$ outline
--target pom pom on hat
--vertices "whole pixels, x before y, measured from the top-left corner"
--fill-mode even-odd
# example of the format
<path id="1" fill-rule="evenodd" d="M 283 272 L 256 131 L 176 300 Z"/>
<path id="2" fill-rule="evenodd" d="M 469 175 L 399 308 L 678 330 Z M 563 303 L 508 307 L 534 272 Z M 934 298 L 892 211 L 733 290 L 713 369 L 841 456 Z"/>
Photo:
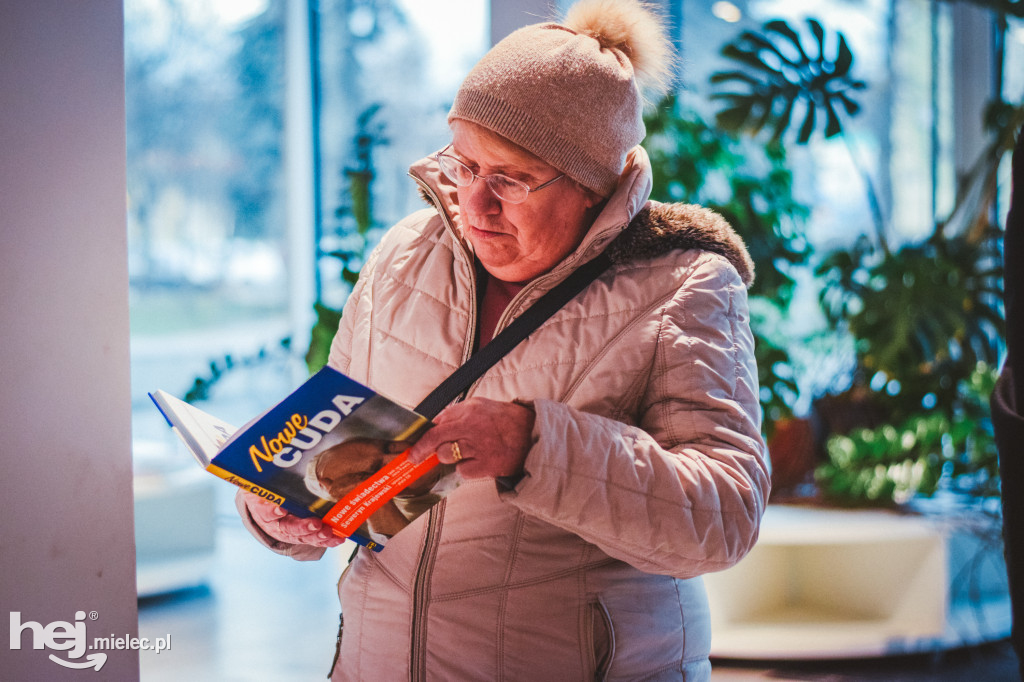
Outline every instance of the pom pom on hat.
<path id="1" fill-rule="evenodd" d="M 566 27 L 594 38 L 604 48 L 615 48 L 624 53 L 631 63 L 640 92 L 652 96 L 662 95 L 667 89 L 672 76 L 673 48 L 665 33 L 665 27 L 660 17 L 641 3 L 618 0 L 583 0 L 570 8 L 563 22 Z"/>
<path id="2" fill-rule="evenodd" d="M 564 23 L 535 24 L 515 31 L 492 48 L 471 71 L 460 88 L 447 120 L 472 121 L 512 141 L 602 196 L 609 196 L 615 189 L 629 151 L 643 139 L 645 132 L 642 118 L 643 88 L 653 94 L 665 89 L 672 67 L 672 49 L 661 18 L 643 3 L 633 0 L 582 0 L 571 8 Z"/>

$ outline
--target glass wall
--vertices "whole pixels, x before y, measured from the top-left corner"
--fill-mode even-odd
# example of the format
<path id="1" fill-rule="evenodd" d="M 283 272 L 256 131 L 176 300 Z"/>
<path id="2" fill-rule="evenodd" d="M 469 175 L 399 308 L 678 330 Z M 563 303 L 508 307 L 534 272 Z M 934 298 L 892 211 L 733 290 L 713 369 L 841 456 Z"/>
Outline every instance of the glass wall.
<path id="1" fill-rule="evenodd" d="M 334 309 L 342 306 L 350 287 L 342 266 L 356 270 L 385 227 L 422 205 L 406 170 L 410 163 L 444 145 L 447 135 L 446 113 L 460 78 L 484 51 L 487 17 L 485 0 L 462 0 L 429 6 L 408 0 L 239 0 L 208 3 L 197 0 L 125 0 L 125 28 L 133 423 L 136 482 L 136 527 L 140 593 L 145 595 L 194 584 L 213 540 L 228 529 L 241 532 L 231 510 L 233 491 L 197 469 L 146 395 L 157 388 L 191 400 L 230 423 L 244 424 L 306 378 L 305 346 L 313 316 L 314 297 Z M 186 491 L 188 514 L 167 514 Z M 316 272 L 316 288 L 302 286 Z M 309 218 L 302 204 L 311 196 Z M 307 158 L 315 168 L 298 168 Z"/>
<path id="2" fill-rule="evenodd" d="M 405 171 L 410 163 L 442 146 L 447 136 L 446 113 L 460 78 L 485 50 L 486 2 L 461 0 L 427 8 L 422 3 L 381 0 L 318 0 L 307 5 L 309 64 L 314 96 L 297 110 L 313 122 L 315 213 L 313 224 L 298 227 L 316 234 L 319 251 L 292 258 L 298 240 L 288 237 L 285 108 L 287 62 L 287 0 L 249 0 L 208 4 L 192 0 L 127 0 L 125 7 L 128 129 L 128 188 L 131 265 L 133 375 L 137 440 L 165 439 L 165 430 L 145 394 L 156 388 L 207 399 L 227 420 L 245 420 L 302 378 L 302 348 L 285 348 L 282 342 L 305 331 L 290 328 L 292 308 L 312 310 L 313 301 L 290 300 L 289 279 L 297 261 L 317 271 L 317 297 L 334 308 L 343 304 L 349 287 L 342 274 L 343 265 L 355 270 L 384 227 L 423 205 Z"/>
<path id="3" fill-rule="evenodd" d="M 447 143 L 445 116 L 459 81 L 488 46 L 488 0 L 240 0 L 212 3 L 195 0 L 125 0 L 128 137 L 128 184 L 135 433 L 139 452 L 171 438 L 145 394 L 156 388 L 208 398 L 208 408 L 230 421 L 243 422 L 304 378 L 303 349 L 282 345 L 306 331 L 294 329 L 295 310 L 310 311 L 314 300 L 297 300 L 289 281 L 309 275 L 314 297 L 335 310 L 342 305 L 362 260 L 385 227 L 423 205 L 405 171 L 409 164 Z M 710 74 L 729 67 L 719 50 L 744 29 L 758 30 L 767 19 L 784 18 L 810 42 L 806 20 L 814 16 L 827 28 L 826 52 L 834 53 L 836 31 L 842 31 L 855 57 L 854 74 L 868 86 L 856 95 L 862 111 L 844 120 L 846 134 L 829 140 L 818 134 L 806 145 L 787 145 L 798 200 L 810 207 L 806 235 L 821 253 L 876 231 L 880 215 L 892 245 L 921 239 L 952 206 L 957 176 L 954 158 L 954 32 L 951 3 L 914 0 L 680 2 L 661 3 L 677 30 L 682 97 L 708 120 L 714 115 Z M 289 114 L 308 119 L 311 135 L 313 217 L 296 227 L 288 211 L 286 128 Z M 1024 27 L 1011 16 L 1005 36 L 1002 90 L 1011 103 L 1024 96 L 1024 77 L 1016 65 L 1024 59 Z M 785 323 L 798 334 L 821 322 L 814 286 L 808 285 Z M 309 58 L 297 67 L 312 82 L 310 101 L 285 103 L 296 52 Z M 803 372 L 808 377 L 833 377 L 843 372 L 833 368 Z M 286 30 L 297 15 L 306 24 L 300 32 Z M 310 239 L 296 240 L 294 229 L 308 231 Z"/>
<path id="4" fill-rule="evenodd" d="M 487 3 L 481 0 L 451 0 L 433 3 L 375 0 L 319 0 L 315 4 L 314 46 L 317 94 L 314 113 L 318 140 L 318 295 L 324 303 L 337 309 L 344 302 L 353 275 L 383 229 L 424 205 L 407 173 L 408 165 L 445 145 L 449 137 L 446 115 L 460 80 L 486 50 Z"/>
<path id="5" fill-rule="evenodd" d="M 279 342 L 303 331 L 290 328 L 290 308 L 309 308 L 312 302 L 290 300 L 288 279 L 302 259 L 287 231 L 284 167 L 286 0 L 241 0 L 211 4 L 190 0 L 130 0 L 126 1 L 130 232 L 135 393 L 139 409 L 146 412 L 145 391 L 158 386 L 180 394 L 238 364 L 284 354 Z M 856 96 L 862 111 L 845 120 L 845 134 L 828 140 L 818 134 L 805 146 L 789 145 L 788 155 L 796 176 L 796 197 L 812 208 L 805 230 L 819 250 L 835 248 L 878 230 L 880 220 L 893 244 L 921 239 L 952 207 L 955 185 L 952 4 L 925 0 L 821 1 L 794 4 L 775 0 L 739 0 L 734 3 L 662 2 L 664 11 L 676 27 L 681 59 L 680 86 L 688 104 L 710 119 L 714 110 L 709 75 L 730 66 L 719 51 L 743 29 L 757 30 L 768 19 L 784 18 L 810 42 L 806 20 L 815 17 L 827 28 L 827 52 L 835 51 L 834 34 L 841 30 L 855 55 L 854 72 L 868 86 Z M 445 115 L 459 80 L 488 46 L 488 1 L 471 0 L 419 3 L 408 0 L 314 0 L 298 3 L 307 10 L 312 97 L 306 105 L 313 132 L 313 217 L 310 262 L 316 299 L 339 309 L 362 260 L 383 229 L 422 204 L 406 174 L 407 165 L 443 145 L 448 137 Z M 1019 18 L 1010 18 L 1005 43 L 1003 90 L 1009 102 L 1019 99 L 1024 86 L 1017 68 L 1024 46 Z M 230 387 L 234 378 L 209 384 Z M 241 405 L 239 419 L 255 405 Z M 285 384 L 298 379 L 286 372 Z"/>
<path id="6" fill-rule="evenodd" d="M 149 403 L 145 392 L 161 388 L 183 396 L 197 378 L 210 380 L 217 371 L 274 346 L 288 334 L 287 258 L 282 169 L 283 103 L 283 1 L 273 0 L 209 4 L 184 0 L 127 0 L 125 8 L 129 234 L 133 379 L 136 441 L 164 440 L 167 430 Z M 243 419 L 244 406 L 229 418 Z"/>

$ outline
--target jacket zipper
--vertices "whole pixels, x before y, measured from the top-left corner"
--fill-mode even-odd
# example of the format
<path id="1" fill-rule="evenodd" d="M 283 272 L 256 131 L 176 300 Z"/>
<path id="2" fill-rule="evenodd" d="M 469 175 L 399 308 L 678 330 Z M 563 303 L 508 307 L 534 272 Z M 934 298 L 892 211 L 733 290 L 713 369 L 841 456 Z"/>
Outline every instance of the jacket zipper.
<path id="1" fill-rule="evenodd" d="M 410 678 L 411 682 L 424 682 L 426 678 L 426 657 L 427 649 L 425 642 L 427 632 L 427 606 L 429 599 L 429 579 L 431 575 L 439 541 L 444 514 L 445 501 L 443 500 L 428 510 L 428 521 L 423 550 L 417 567 L 413 590 L 413 599 L 411 645 Z"/>
<path id="2" fill-rule="evenodd" d="M 429 601 L 429 585 L 440 539 L 446 502 L 443 500 L 429 509 L 425 536 L 423 546 L 416 570 L 413 587 L 413 597 L 410 651 L 410 682 L 426 682 L 426 665 L 427 609 Z M 413 178 L 430 198 L 445 225 L 452 233 L 463 252 L 472 269 L 470 298 L 471 302 L 467 341 L 463 351 L 463 363 L 472 352 L 477 313 L 475 271 L 472 254 L 467 250 L 434 191 L 419 178 L 411 174 Z"/>

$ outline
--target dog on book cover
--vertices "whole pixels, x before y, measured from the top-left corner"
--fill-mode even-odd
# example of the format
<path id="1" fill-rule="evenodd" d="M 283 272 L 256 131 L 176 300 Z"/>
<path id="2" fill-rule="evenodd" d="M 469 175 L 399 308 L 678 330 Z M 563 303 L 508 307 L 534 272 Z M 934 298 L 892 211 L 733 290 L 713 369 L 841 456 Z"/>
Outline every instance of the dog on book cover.
<path id="1" fill-rule="evenodd" d="M 338 502 L 370 480 L 411 446 L 410 442 L 369 438 L 350 438 L 318 453 L 306 465 L 305 482 L 308 489 L 319 497 Z M 367 521 L 370 534 L 391 538 L 440 499 L 446 486 L 439 486 L 445 467 L 436 467 L 403 489 L 374 512 Z"/>
<path id="2" fill-rule="evenodd" d="M 747 299 L 754 269 L 744 244 L 724 218 L 700 206 L 651 202 L 652 169 L 643 147 L 643 106 L 668 87 L 675 65 L 665 20 L 638 0 L 579 0 L 562 19 L 522 27 L 496 44 L 466 75 L 449 112 L 451 142 L 409 169 L 427 205 L 390 228 L 361 272 L 332 344 L 329 365 L 411 408 L 551 290 L 582 267 L 602 263 L 597 275 L 440 412 L 407 454 L 416 463 L 434 455 L 453 472 L 454 490 L 390 535 L 380 553 L 359 549 L 338 584 L 344 631 L 339 634 L 331 679 L 706 680 L 710 678 L 710 617 L 701 575 L 733 566 L 755 545 L 770 486 Z M 317 560 L 342 542 L 317 520 L 294 518 L 257 498 L 240 492 L 237 503 L 245 527 L 270 550 L 301 560 Z M 349 474 L 324 462 L 312 474 L 327 489 Z M 389 457 L 373 443 L 368 468 Z"/>

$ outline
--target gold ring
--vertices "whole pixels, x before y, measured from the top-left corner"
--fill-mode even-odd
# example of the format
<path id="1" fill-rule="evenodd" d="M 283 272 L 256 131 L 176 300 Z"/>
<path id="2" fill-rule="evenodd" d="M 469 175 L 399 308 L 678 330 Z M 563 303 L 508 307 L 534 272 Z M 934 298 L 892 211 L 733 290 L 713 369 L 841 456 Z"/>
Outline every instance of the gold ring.
<path id="1" fill-rule="evenodd" d="M 464 459 L 457 441 L 453 441 L 451 444 L 451 455 L 454 460 L 452 461 L 456 463 Z"/>

